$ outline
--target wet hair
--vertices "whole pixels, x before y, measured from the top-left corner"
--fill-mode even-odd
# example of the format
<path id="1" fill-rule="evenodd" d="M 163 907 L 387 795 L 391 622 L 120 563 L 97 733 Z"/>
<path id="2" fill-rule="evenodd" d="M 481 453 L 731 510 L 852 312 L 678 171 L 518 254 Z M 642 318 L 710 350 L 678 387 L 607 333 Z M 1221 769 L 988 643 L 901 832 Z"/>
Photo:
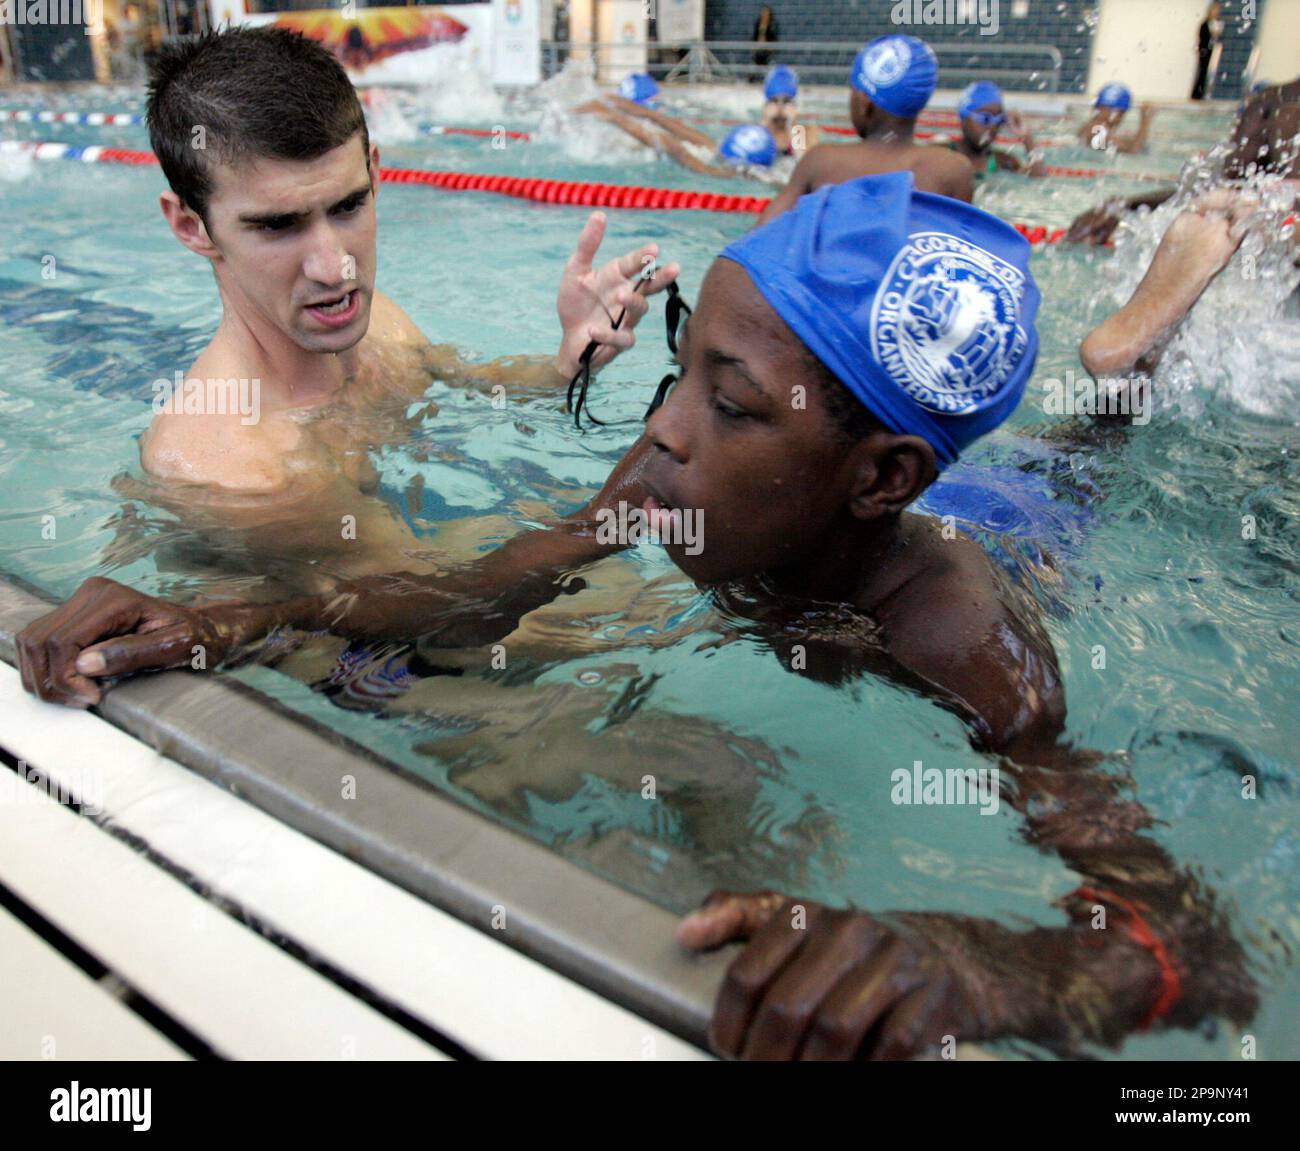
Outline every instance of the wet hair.
<path id="1" fill-rule="evenodd" d="M 315 159 L 345 143 L 360 131 L 369 167 L 369 138 L 358 96 L 341 65 L 318 43 L 286 29 L 234 27 L 163 46 L 150 68 L 147 119 L 151 145 L 173 192 L 207 223 L 206 211 L 213 188 L 212 158 L 225 163 L 256 157 L 303 161 Z"/>
<path id="2" fill-rule="evenodd" d="M 885 427 L 882 423 L 839 379 L 823 362 L 805 349 L 811 367 L 829 414 L 843 446 L 851 446 L 872 432 Z"/>

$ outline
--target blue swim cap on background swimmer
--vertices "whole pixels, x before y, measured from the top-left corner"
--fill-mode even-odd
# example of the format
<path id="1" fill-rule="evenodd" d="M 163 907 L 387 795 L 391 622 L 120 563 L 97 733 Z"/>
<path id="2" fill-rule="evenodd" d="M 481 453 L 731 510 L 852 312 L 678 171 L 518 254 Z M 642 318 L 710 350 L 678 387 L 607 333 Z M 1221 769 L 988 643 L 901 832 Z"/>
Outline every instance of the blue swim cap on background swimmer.
<path id="1" fill-rule="evenodd" d="M 990 104 L 1004 104 L 1003 93 L 997 85 L 986 81 L 978 81 L 969 85 L 962 93 L 957 108 L 959 118 L 965 118 L 972 113 Z"/>
<path id="2" fill-rule="evenodd" d="M 816 357 L 893 432 L 921 436 L 933 446 L 940 469 L 951 464 L 968 444 L 1004 421 L 1017 406 L 1036 361 L 1039 342 L 1034 323 L 1041 296 L 1029 271 L 1030 245 L 1010 225 L 962 201 L 915 191 L 911 172 L 859 178 L 841 185 L 828 185 L 800 198 L 794 208 L 728 246 L 721 255 L 745 268 L 760 293 Z"/>
<path id="3" fill-rule="evenodd" d="M 922 41 L 910 36 L 894 34 L 876 38 L 860 51 L 855 61 L 851 75 L 851 83 L 885 111 L 900 117 L 911 117 L 920 112 L 928 102 L 936 86 L 938 67 L 934 52 Z"/>
<path id="4" fill-rule="evenodd" d="M 1112 82 L 1103 86 L 1096 96 L 1094 107 L 1101 108 L 1113 108 L 1123 111 L 1130 109 L 1132 101 L 1131 91 L 1124 85 L 1117 82 Z"/>
<path id="5" fill-rule="evenodd" d="M 775 140 L 770 131 L 761 125 L 750 124 L 736 127 L 730 131 L 719 146 L 719 155 L 727 162 L 734 165 L 752 165 L 768 167 L 775 161 L 777 153 Z"/>
<path id="6" fill-rule="evenodd" d="M 768 73 L 764 87 L 764 99 L 769 101 L 781 97 L 796 98 L 798 94 L 798 84 L 796 72 L 784 65 L 776 65 Z"/>
<path id="7" fill-rule="evenodd" d="M 634 73 L 624 77 L 619 86 L 619 94 L 625 99 L 648 106 L 652 106 L 657 103 L 660 92 L 658 84 L 648 73 Z"/>

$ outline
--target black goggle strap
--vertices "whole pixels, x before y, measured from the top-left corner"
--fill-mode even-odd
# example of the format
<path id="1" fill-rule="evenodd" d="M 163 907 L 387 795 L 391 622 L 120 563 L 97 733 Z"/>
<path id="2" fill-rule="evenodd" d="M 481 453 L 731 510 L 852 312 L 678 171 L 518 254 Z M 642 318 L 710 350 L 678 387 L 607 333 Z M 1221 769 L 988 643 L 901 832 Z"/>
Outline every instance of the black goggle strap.
<path id="1" fill-rule="evenodd" d="M 578 370 L 569 384 L 566 396 L 566 412 L 571 412 L 574 416 L 575 427 L 581 430 L 581 419 L 584 407 L 588 421 L 599 426 L 605 426 L 605 422 L 593 416 L 587 403 L 588 392 L 591 384 L 591 360 L 601 344 L 593 339 L 586 347 L 580 358 Z M 647 263 L 639 274 L 634 290 L 639 292 L 648 284 L 658 269 L 653 263 Z M 626 316 L 626 307 L 612 323 L 613 330 L 618 330 Z M 575 390 L 577 394 L 576 404 L 574 398 Z"/>
<path id="2" fill-rule="evenodd" d="M 672 385 L 677 381 L 678 377 L 676 373 L 668 373 L 661 381 L 649 406 L 646 411 L 644 419 L 648 421 L 663 404 Z"/>

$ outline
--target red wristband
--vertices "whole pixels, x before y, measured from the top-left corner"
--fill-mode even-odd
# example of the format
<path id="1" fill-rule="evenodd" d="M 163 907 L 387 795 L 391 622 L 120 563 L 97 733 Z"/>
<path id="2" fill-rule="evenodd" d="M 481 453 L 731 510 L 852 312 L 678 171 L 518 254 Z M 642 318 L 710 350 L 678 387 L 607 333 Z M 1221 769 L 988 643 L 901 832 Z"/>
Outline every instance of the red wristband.
<path id="1" fill-rule="evenodd" d="M 1158 1020 L 1168 1015 L 1182 996 L 1182 978 L 1177 965 L 1163 942 L 1140 913 L 1149 909 L 1146 905 L 1126 899 L 1113 892 L 1096 889 L 1083 885 L 1070 894 L 1095 902 L 1110 902 L 1127 913 L 1126 934 L 1131 941 L 1149 951 L 1159 966 L 1161 979 L 1160 992 L 1139 1025 L 1137 1030 L 1146 1031 Z"/>

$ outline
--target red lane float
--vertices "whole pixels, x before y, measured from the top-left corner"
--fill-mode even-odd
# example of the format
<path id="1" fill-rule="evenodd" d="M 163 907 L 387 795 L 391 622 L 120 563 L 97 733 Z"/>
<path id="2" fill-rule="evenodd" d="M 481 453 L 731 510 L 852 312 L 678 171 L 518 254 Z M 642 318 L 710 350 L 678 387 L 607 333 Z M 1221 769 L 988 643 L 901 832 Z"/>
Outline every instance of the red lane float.
<path id="1" fill-rule="evenodd" d="M 757 215 L 771 202 L 767 197 L 737 195 L 682 189 L 633 186 L 478 173 L 379 168 L 380 179 L 386 183 L 423 185 L 449 191 L 475 191 L 553 204 L 643 210 L 693 210 Z M 114 148 L 83 148 L 66 145 L 44 145 L 34 142 L 10 142 L 4 146 L 48 158 L 61 158 L 92 162 L 140 166 L 157 164 L 157 158 L 148 151 Z M 1061 240 L 1066 229 L 1018 223 L 1013 227 L 1032 244 L 1054 244 Z M 43 156 L 42 147 L 58 149 Z"/>

